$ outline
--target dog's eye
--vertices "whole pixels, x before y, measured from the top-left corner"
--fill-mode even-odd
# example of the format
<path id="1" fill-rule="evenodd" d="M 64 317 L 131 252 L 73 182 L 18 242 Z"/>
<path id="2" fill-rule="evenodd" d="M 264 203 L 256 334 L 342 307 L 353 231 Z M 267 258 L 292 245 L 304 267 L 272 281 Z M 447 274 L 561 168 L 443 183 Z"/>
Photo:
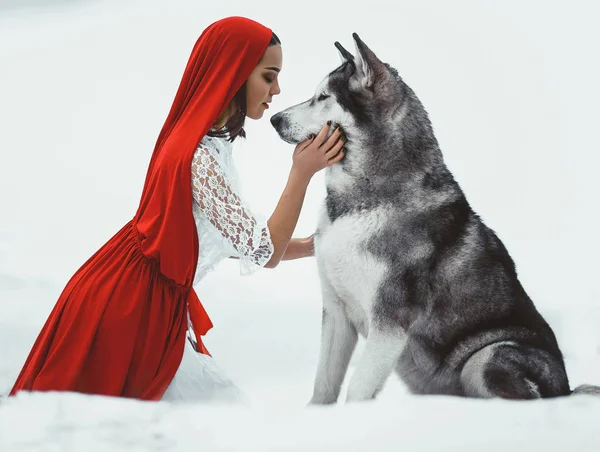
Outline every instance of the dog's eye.
<path id="1" fill-rule="evenodd" d="M 330 96 L 324 93 L 321 93 L 318 98 L 317 100 L 320 101 L 322 101 L 330 97 Z"/>

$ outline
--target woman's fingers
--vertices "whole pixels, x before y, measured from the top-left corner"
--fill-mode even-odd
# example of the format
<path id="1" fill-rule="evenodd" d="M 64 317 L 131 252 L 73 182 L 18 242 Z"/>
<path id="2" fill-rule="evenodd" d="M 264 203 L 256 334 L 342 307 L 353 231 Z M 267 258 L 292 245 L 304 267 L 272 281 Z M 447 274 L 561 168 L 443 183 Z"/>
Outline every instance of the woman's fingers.
<path id="1" fill-rule="evenodd" d="M 311 137 L 303 141 L 304 142 L 299 143 L 298 147 L 299 151 L 302 151 L 312 144 L 315 138 L 314 134 L 313 136 L 312 134 Z"/>
<path id="2" fill-rule="evenodd" d="M 343 148 L 344 144 L 345 144 L 343 140 L 341 138 L 325 153 L 325 158 L 329 160 L 337 155 L 339 151 Z"/>
<path id="3" fill-rule="evenodd" d="M 328 138 L 328 136 L 332 126 L 329 121 L 327 124 L 323 126 L 318 135 L 308 139 L 298 144 L 296 149 L 298 153 L 302 153 L 302 151 L 310 149 L 318 152 L 313 156 L 319 159 L 324 159 L 326 166 L 328 166 L 339 161 L 344 157 L 345 153 L 344 147 L 346 139 L 341 129 L 338 126 Z M 321 157 L 317 157 L 320 153 Z"/>
<path id="4" fill-rule="evenodd" d="M 329 151 L 325 155 L 328 165 L 331 165 L 340 161 L 345 155 L 345 150 L 343 147 L 345 143 L 340 139 L 338 143 Z"/>
<path id="5" fill-rule="evenodd" d="M 327 140 L 322 146 L 323 147 L 327 150 L 328 150 L 334 146 L 334 145 L 340 137 L 341 135 L 341 129 L 338 127 L 331 135 Z"/>
<path id="6" fill-rule="evenodd" d="M 295 148 L 294 153 L 297 154 L 301 153 L 314 143 L 316 139 L 316 137 L 314 134 L 310 134 L 312 135 L 308 138 L 298 143 Z M 318 144 L 317 147 L 318 149 Z"/>
<path id="7" fill-rule="evenodd" d="M 345 156 L 345 152 L 344 150 L 340 150 L 337 155 L 336 155 L 332 158 L 328 160 L 327 165 L 328 163 L 328 166 L 338 162 Z"/>
<path id="8" fill-rule="evenodd" d="M 322 127 L 322 128 L 317 136 L 315 137 L 314 141 L 316 144 L 319 148 L 324 141 L 330 129 L 331 125 L 329 123 Z"/>

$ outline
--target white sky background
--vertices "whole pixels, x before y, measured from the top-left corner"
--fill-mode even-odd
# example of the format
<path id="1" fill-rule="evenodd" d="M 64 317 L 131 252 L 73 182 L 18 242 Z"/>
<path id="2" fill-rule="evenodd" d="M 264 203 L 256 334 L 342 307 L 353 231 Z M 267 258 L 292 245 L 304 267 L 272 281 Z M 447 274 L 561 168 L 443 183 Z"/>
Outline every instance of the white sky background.
<path id="1" fill-rule="evenodd" d="M 262 121 L 247 123 L 248 140 L 236 145 L 235 153 L 247 197 L 255 209 L 269 216 L 285 184 L 294 148 L 279 139 L 268 121 L 269 115 L 311 96 L 319 81 L 340 62 L 333 42 L 337 40 L 353 52 L 352 32 L 357 32 L 381 59 L 393 65 L 419 96 L 428 111 L 447 163 L 474 208 L 500 237 L 512 255 L 526 290 L 556 331 L 566 356 L 572 383 L 600 383 L 600 290 L 597 286 L 599 263 L 597 179 L 600 147 L 597 136 L 600 73 L 598 20 L 600 8 L 596 2 L 488 1 L 309 2 L 142 0 L 52 1 L 0 0 L 0 315 L 0 349 L 9 351 L 0 367 L 0 392 L 9 387 L 48 313 L 70 275 L 135 213 L 153 146 L 170 107 L 193 44 L 203 29 L 215 20 L 228 15 L 246 15 L 272 28 L 283 41 L 284 67 L 280 77 L 282 89 Z M 196 288 L 216 326 L 207 337 L 208 348 L 239 383 L 251 393 L 280 403 L 284 393 L 301 405 L 309 399 L 318 350 L 321 304 L 314 260 L 287 263 L 247 278 L 240 277 L 235 262 L 225 262 Z M 313 180 L 297 230 L 298 237 L 312 234 L 324 191 L 322 173 Z"/>

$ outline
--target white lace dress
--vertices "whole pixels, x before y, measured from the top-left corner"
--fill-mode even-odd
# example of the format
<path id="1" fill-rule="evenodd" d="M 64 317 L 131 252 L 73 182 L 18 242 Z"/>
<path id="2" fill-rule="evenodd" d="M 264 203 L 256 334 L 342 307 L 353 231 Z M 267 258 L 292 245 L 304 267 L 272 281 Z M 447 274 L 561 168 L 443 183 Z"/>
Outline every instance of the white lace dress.
<path id="1" fill-rule="evenodd" d="M 232 157 L 232 143 L 223 138 L 205 136 L 195 152 L 192 162 L 192 174 L 193 212 L 199 239 L 199 257 L 194 281 L 195 285 L 221 261 L 232 256 L 239 258 L 241 273 L 245 275 L 252 273 L 266 264 L 272 255 L 273 247 L 266 221 L 262 218 L 256 216 L 244 203 L 239 194 L 239 181 Z M 163 397 L 166 401 L 191 401 L 243 402 L 248 399 L 243 393 L 223 372 L 216 364 L 212 357 L 196 352 L 190 342 L 186 339 L 183 358 L 174 378 Z"/>

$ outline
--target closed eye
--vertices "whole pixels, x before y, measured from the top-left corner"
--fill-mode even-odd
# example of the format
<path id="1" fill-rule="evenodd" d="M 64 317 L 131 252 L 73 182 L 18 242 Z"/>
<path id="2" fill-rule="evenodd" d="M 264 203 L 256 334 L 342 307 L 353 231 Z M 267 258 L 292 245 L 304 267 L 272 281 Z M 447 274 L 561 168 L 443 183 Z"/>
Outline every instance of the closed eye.
<path id="1" fill-rule="evenodd" d="M 321 93 L 317 99 L 318 101 L 322 101 L 330 97 L 330 96 L 324 93 Z"/>

